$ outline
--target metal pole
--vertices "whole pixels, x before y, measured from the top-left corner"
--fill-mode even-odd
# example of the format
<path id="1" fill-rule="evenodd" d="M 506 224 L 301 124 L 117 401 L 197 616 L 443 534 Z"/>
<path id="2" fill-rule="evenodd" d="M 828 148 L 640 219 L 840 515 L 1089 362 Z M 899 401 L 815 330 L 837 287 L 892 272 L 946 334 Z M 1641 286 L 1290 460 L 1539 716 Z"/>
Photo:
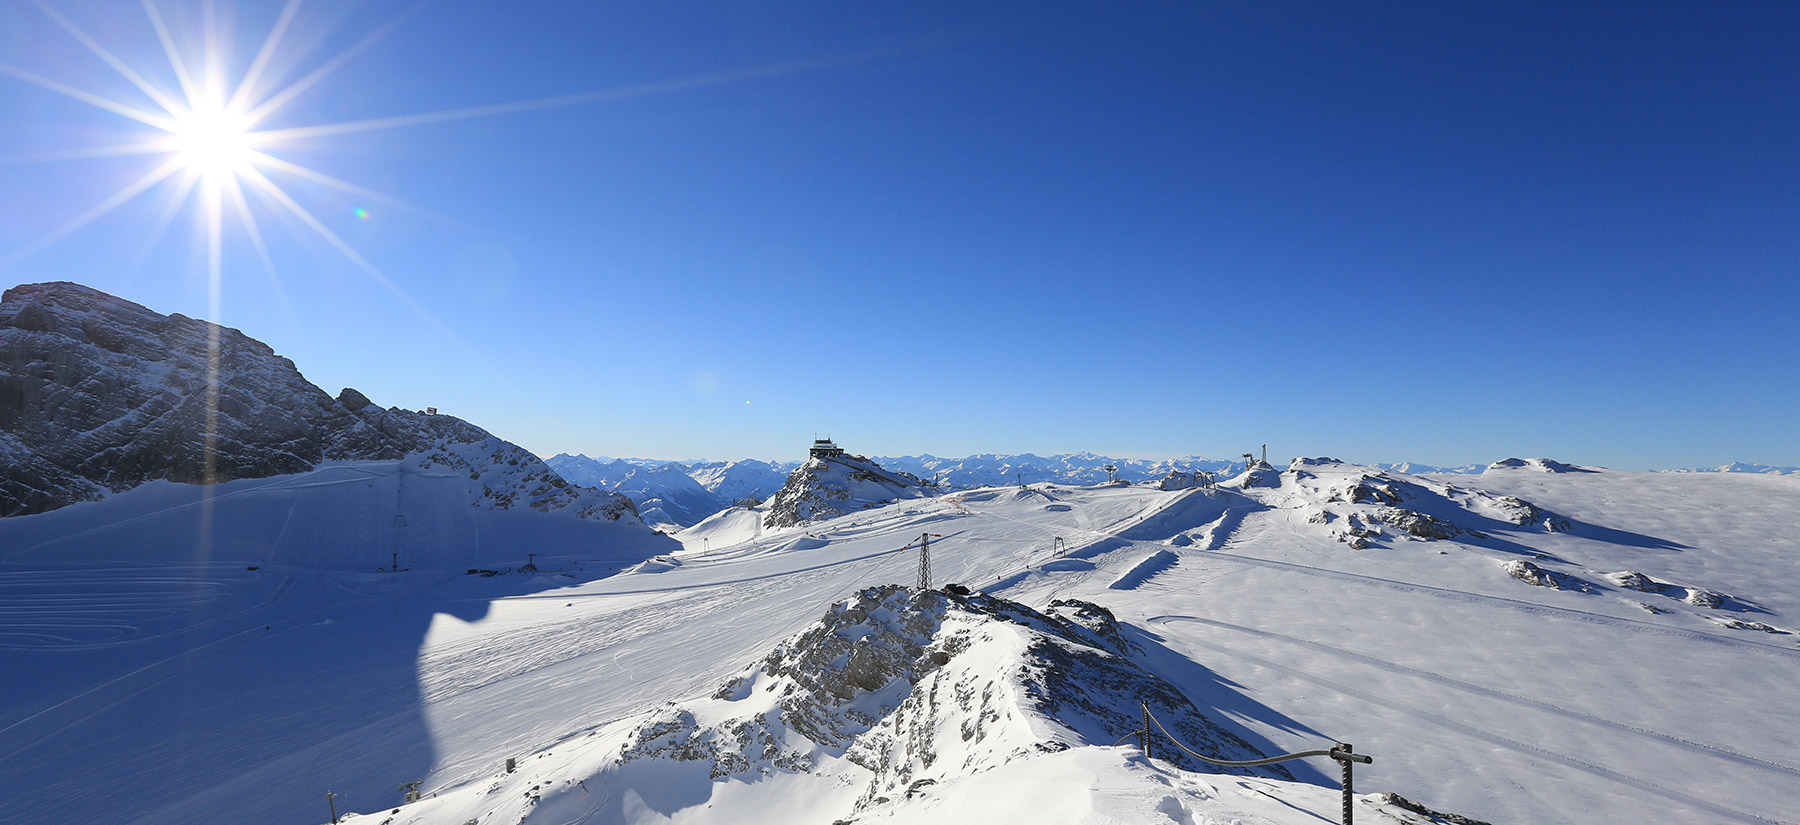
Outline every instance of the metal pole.
<path id="1" fill-rule="evenodd" d="M 931 578 L 929 548 L 930 533 L 921 534 L 921 550 L 918 587 L 922 591 L 929 590 L 931 586 Z"/>
<path id="2" fill-rule="evenodd" d="M 1147 703 L 1140 702 L 1140 706 L 1142 711 L 1142 731 L 1140 739 L 1140 744 L 1141 748 L 1147 760 L 1151 757 L 1151 753 L 1149 741 L 1149 730 L 1150 724 Z"/>
<path id="3" fill-rule="evenodd" d="M 334 800 L 338 795 L 328 791 L 327 798 L 331 813 L 331 822 L 335 825 L 340 822 L 335 811 L 335 804 Z"/>
<path id="4" fill-rule="evenodd" d="M 1340 755 L 1333 757 L 1340 762 L 1342 769 L 1342 825 L 1353 825 L 1353 779 L 1352 775 L 1354 759 L 1351 755 L 1353 751 L 1352 745 L 1345 743 L 1340 743 L 1336 749 Z"/>

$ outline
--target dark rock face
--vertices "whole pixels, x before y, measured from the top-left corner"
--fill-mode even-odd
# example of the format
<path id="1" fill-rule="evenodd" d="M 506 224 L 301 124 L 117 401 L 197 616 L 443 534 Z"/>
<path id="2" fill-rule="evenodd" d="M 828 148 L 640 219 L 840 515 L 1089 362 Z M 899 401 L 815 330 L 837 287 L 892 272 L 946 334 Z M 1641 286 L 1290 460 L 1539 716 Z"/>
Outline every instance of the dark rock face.
<path id="1" fill-rule="evenodd" d="M 1383 507 L 1376 511 L 1375 517 L 1381 522 L 1393 526 L 1407 534 L 1424 540 L 1443 539 L 1451 539 L 1465 532 L 1462 528 L 1450 522 L 1430 515 L 1401 508 Z"/>
<path id="2" fill-rule="evenodd" d="M 0 517 L 38 513 L 157 480 L 206 484 L 306 471 L 327 460 L 390 460 L 439 445 L 477 442 L 492 436 L 457 418 L 375 406 L 362 393 L 346 388 L 335 400 L 305 379 L 289 360 L 237 330 L 175 314 L 166 316 L 86 286 L 62 282 L 17 286 L 0 296 Z"/>

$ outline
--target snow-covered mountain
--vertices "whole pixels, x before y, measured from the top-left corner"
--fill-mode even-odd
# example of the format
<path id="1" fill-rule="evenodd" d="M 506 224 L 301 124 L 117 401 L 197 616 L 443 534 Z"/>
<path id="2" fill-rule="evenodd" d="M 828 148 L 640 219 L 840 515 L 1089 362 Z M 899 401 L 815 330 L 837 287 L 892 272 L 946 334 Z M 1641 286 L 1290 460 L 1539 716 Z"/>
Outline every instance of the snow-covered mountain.
<path id="1" fill-rule="evenodd" d="M 631 473 L 641 468 L 657 466 L 652 462 L 630 459 L 606 458 L 593 458 L 583 455 L 559 454 L 544 462 L 569 482 L 604 490 L 610 490 Z"/>
<path id="2" fill-rule="evenodd" d="M 1737 462 L 1733 462 L 1711 468 L 1687 468 L 1672 470 L 1668 472 L 1693 473 L 1715 472 L 1722 473 L 1748 473 L 1782 475 L 1800 475 L 1800 467 L 1786 466 L 1775 466 L 1755 463 Z"/>
<path id="3" fill-rule="evenodd" d="M 768 500 L 763 524 L 767 527 L 790 527 L 888 503 L 894 500 L 925 497 L 936 490 L 906 472 L 892 471 L 865 457 L 835 451 L 828 455 L 815 450 L 814 456 L 790 473 L 784 485 Z"/>
<path id="4" fill-rule="evenodd" d="M 789 473 L 797 466 L 797 462 L 772 462 L 750 459 L 734 461 L 694 462 L 687 465 L 689 472 L 702 486 L 728 504 L 734 504 L 749 499 L 763 500 L 782 487 Z"/>
<path id="5" fill-rule="evenodd" d="M 1448 467 L 1429 465 L 1413 462 L 1400 462 L 1396 463 L 1377 463 L 1370 465 L 1378 469 L 1391 470 L 1403 473 L 1414 474 L 1478 474 L 1484 471 L 1487 465 L 1473 464 Z"/>
<path id="6" fill-rule="evenodd" d="M 639 513 L 646 523 L 656 526 L 683 527 L 694 524 L 724 507 L 719 496 L 701 486 L 682 465 L 673 463 L 652 467 L 637 467 L 606 489 L 624 495 L 635 502 Z"/>
<path id="7" fill-rule="evenodd" d="M 416 473 L 457 474 L 473 482 L 468 502 L 501 509 L 522 505 L 541 511 L 567 510 L 581 518 L 637 521 L 628 499 L 570 485 L 530 453 L 457 418 L 375 406 L 359 391 L 345 388 L 335 399 L 307 381 L 289 360 L 237 330 L 178 315 L 166 315 L 72 282 L 17 286 L 0 297 L 0 487 L 0 517 L 37 513 L 126 491 L 152 481 L 211 484 L 308 472 L 334 461 L 402 461 Z"/>
<path id="8" fill-rule="evenodd" d="M 765 499 L 783 486 L 789 470 L 799 465 L 793 462 L 783 464 L 753 460 L 680 462 L 639 459 L 597 459 L 582 455 L 558 454 L 545 462 L 569 481 L 623 494 L 632 500 L 648 523 L 676 527 L 692 526 L 712 514 L 746 499 Z"/>

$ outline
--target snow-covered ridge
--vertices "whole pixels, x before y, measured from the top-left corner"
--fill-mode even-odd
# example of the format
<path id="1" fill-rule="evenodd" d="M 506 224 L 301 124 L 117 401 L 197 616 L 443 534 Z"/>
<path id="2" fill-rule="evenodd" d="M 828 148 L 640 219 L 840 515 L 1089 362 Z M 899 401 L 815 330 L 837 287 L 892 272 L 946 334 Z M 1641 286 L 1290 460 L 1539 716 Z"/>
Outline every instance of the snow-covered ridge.
<path id="1" fill-rule="evenodd" d="M 1339 795 L 1331 788 L 1299 783 L 1281 766 L 1211 768 L 1175 748 L 1161 747 L 1153 763 L 1133 745 L 1117 745 L 1141 726 L 1142 704 L 1186 744 L 1219 759 L 1251 760 L 1265 755 L 1211 720 L 1172 685 L 1139 666 L 1111 611 L 1091 602 L 1055 599 L 1044 612 L 989 595 L 888 585 L 863 589 L 703 697 L 667 704 L 623 725 L 610 725 L 520 760 L 523 769 L 394 811 L 391 820 L 408 823 L 480 821 L 628 823 L 899 822 L 985 821 L 1063 823 L 1129 821 L 1299 823 L 1337 811 Z M 1367 794 L 1354 800 L 1359 814 L 1406 824 L 1479 821 L 1439 813 L 1392 794 Z"/>
<path id="2" fill-rule="evenodd" d="M 858 821 L 964 821 L 1005 798 L 1003 821 L 1084 822 L 1135 812 L 1184 823 L 1255 811 L 1260 822 L 1292 821 L 1336 808 L 1331 789 L 1297 783 L 1284 767 L 1211 769 L 1172 747 L 1153 764 L 1131 747 L 1114 746 L 1141 725 L 1140 701 L 1189 745 L 1218 758 L 1245 760 L 1265 755 L 1209 719 L 1176 688 L 1130 661 L 1132 650 L 1107 609 L 1085 601 L 1056 600 L 1043 612 L 1001 598 L 889 586 L 863 589 L 703 698 L 671 702 L 630 724 L 590 734 L 620 744 L 602 752 L 575 739 L 566 758 L 549 751 L 524 761 L 530 772 L 394 812 L 405 821 L 633 822 Z M 1369 794 L 1356 802 L 1363 815 L 1387 814 L 1402 824 L 1433 822 L 1427 809 L 1396 797 Z M 1019 783 L 1047 790 L 1066 775 L 1080 784 L 1101 782 L 1106 793 L 1022 797 Z"/>
<path id="3" fill-rule="evenodd" d="M 857 812 L 917 793 L 920 789 L 1039 754 L 1088 745 L 1109 745 L 1138 727 L 1140 700 L 1188 740 L 1225 759 L 1256 759 L 1264 755 L 1209 720 L 1176 689 L 1129 662 L 1127 647 L 1109 611 L 1085 601 L 1055 602 L 1045 614 L 1008 600 L 977 594 L 964 596 L 892 585 L 868 589 L 832 607 L 822 619 L 719 688 L 708 702 L 668 706 L 639 725 L 617 759 L 620 766 L 645 758 L 708 762 L 710 778 L 807 771 L 840 759 L 866 771 L 867 781 L 855 802 Z M 1196 771 L 1201 764 L 1178 752 L 1171 755 L 1173 764 Z M 1285 768 L 1235 772 L 1292 779 Z"/>

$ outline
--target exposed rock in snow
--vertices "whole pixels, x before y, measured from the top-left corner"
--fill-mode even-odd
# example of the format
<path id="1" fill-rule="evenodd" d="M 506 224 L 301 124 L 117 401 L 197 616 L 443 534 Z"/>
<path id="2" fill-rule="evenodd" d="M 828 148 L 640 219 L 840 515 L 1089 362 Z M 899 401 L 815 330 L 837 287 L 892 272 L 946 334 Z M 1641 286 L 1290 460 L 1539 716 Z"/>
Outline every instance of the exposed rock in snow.
<path id="1" fill-rule="evenodd" d="M 1405 815 L 1393 816 L 1396 820 L 1409 825 L 1416 823 L 1422 825 L 1488 825 L 1492 823 L 1457 814 L 1434 810 L 1394 793 L 1382 793 L 1369 795 L 1375 800 L 1383 804 L 1420 817 L 1416 819 Z"/>
<path id="2" fill-rule="evenodd" d="M 1575 576 L 1544 569 L 1529 561 L 1516 559 L 1504 563 L 1503 568 L 1510 576 L 1532 585 L 1558 590 L 1571 590 L 1583 592 L 1589 592 L 1593 589 L 1590 583 Z"/>
<path id="3" fill-rule="evenodd" d="M 1708 590 L 1697 588 L 1686 588 L 1687 592 L 1682 601 L 1694 606 L 1710 609 L 1717 609 L 1723 605 L 1724 599 L 1720 594 Z"/>
<path id="4" fill-rule="evenodd" d="M 1666 590 L 1666 585 L 1659 583 L 1642 573 L 1635 571 L 1628 570 L 1604 575 L 1607 579 L 1620 588 L 1649 593 L 1660 593 Z"/>
<path id="5" fill-rule="evenodd" d="M 1517 497 L 1509 496 L 1490 497 L 1491 504 L 1487 509 L 1490 516 L 1522 527 L 1537 524 L 1549 532 L 1567 532 L 1571 527 L 1570 521 L 1564 517 L 1549 513 L 1536 505 Z"/>
<path id="6" fill-rule="evenodd" d="M 810 772 L 830 764 L 833 776 L 849 769 L 864 784 L 854 806 L 859 811 L 916 795 L 921 789 L 1020 760 L 1086 745 L 1109 745 L 1140 726 L 1140 701 L 1189 746 L 1220 758 L 1243 760 L 1262 756 L 1249 744 L 1210 721 L 1175 688 L 1133 664 L 1111 613 L 1100 606 L 1075 600 L 1054 602 L 1047 613 L 982 594 L 964 596 L 892 585 L 868 589 L 830 609 L 819 622 L 791 638 L 701 702 L 666 706 L 641 723 L 624 744 L 614 768 L 645 760 L 700 762 L 708 779 Z M 1291 778 L 1285 769 L 1228 769 L 1231 773 Z M 1166 748 L 1168 761 L 1190 771 L 1203 764 Z"/>
<path id="7" fill-rule="evenodd" d="M 1155 486 L 1161 490 L 1176 490 L 1197 488 L 1206 486 L 1212 479 L 1211 474 L 1204 471 L 1171 470 L 1168 474 L 1156 482 Z"/>
<path id="8" fill-rule="evenodd" d="M 1362 480 L 1348 488 L 1346 495 L 1350 503 L 1361 503 L 1370 502 L 1391 505 L 1396 505 L 1405 500 L 1401 491 L 1392 481 L 1385 479 L 1376 479 L 1366 476 Z"/>
<path id="9" fill-rule="evenodd" d="M 1428 540 L 1439 539 L 1451 539 L 1465 532 L 1462 528 L 1446 520 L 1411 510 L 1393 507 L 1382 507 L 1375 511 L 1375 518 L 1380 521 L 1414 537 Z"/>
<path id="10" fill-rule="evenodd" d="M 866 457 L 851 455 L 811 458 L 792 472 L 784 485 L 767 503 L 766 527 L 788 527 L 886 503 L 901 498 L 914 498 L 927 496 L 931 491 L 922 480 L 907 473 L 887 471 Z"/>
<path id="11" fill-rule="evenodd" d="M 378 407 L 359 391 L 346 388 L 335 399 L 307 381 L 289 360 L 237 330 L 175 314 L 167 316 L 85 286 L 62 282 L 17 286 L 0 296 L 0 456 L 0 516 L 38 513 L 157 480 L 212 483 L 298 473 L 332 460 L 392 460 L 424 453 L 426 463 L 482 474 L 495 471 L 483 499 L 501 509 L 520 502 L 545 511 L 574 506 L 587 518 L 619 519 L 632 513 L 629 501 L 572 487 L 531 454 L 455 417 Z"/>

